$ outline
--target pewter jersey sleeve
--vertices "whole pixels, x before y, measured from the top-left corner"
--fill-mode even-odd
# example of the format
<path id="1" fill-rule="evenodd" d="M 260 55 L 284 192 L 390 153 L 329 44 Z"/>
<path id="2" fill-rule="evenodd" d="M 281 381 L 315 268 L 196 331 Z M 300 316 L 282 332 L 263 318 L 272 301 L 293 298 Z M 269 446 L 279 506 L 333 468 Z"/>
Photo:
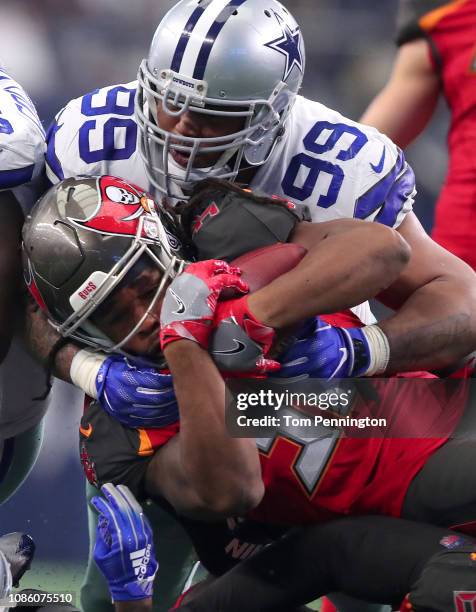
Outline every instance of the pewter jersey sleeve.
<path id="1" fill-rule="evenodd" d="M 19 202 L 25 214 L 29 211 L 37 196 L 33 182 L 43 169 L 45 144 L 44 133 L 34 106 L 22 87 L 11 78 L 4 70 L 0 69 L 0 191 L 11 190 Z M 42 394 L 45 389 L 45 376 L 43 368 L 34 362 L 25 351 L 19 338 L 15 337 L 6 359 L 0 366 L 0 440 L 15 436 L 32 427 L 40 421 L 47 407 L 47 402 L 32 401 L 34 397 Z"/>
<path id="2" fill-rule="evenodd" d="M 128 180 L 147 190 L 148 184 L 144 166 L 137 147 L 137 125 L 134 118 L 134 98 L 138 82 L 134 82 L 117 85 L 95 90 L 79 98 L 70 101 L 56 117 L 47 134 L 46 172 L 49 181 L 53 184 L 63 179 L 81 174 L 90 175 L 101 175 L 108 174 Z"/>

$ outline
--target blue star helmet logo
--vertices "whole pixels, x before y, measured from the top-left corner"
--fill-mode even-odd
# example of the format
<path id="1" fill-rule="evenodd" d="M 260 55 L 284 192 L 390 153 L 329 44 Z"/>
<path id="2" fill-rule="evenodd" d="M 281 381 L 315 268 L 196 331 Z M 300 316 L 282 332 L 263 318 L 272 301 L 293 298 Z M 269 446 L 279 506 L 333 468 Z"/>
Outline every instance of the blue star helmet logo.
<path id="1" fill-rule="evenodd" d="M 280 15 L 273 11 L 278 22 L 282 30 L 282 36 L 265 44 L 265 46 L 275 50 L 285 56 L 286 60 L 286 64 L 283 79 L 285 82 L 294 66 L 297 66 L 301 73 L 303 73 L 303 60 L 301 50 L 301 32 L 298 26 L 293 32 Z"/>

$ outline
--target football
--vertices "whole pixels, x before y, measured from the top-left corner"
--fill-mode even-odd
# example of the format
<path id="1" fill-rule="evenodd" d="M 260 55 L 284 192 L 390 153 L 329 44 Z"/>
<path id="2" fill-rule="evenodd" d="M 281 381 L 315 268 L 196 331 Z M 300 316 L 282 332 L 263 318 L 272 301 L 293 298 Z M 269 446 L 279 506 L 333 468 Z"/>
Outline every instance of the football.
<path id="1" fill-rule="evenodd" d="M 243 272 L 242 277 L 248 284 L 251 292 L 255 291 L 260 288 L 270 283 L 271 281 L 294 268 L 302 259 L 307 252 L 305 248 L 300 245 L 292 243 L 281 243 L 279 242 L 270 246 L 260 248 L 249 252 L 233 260 L 232 264 L 238 266 Z"/>

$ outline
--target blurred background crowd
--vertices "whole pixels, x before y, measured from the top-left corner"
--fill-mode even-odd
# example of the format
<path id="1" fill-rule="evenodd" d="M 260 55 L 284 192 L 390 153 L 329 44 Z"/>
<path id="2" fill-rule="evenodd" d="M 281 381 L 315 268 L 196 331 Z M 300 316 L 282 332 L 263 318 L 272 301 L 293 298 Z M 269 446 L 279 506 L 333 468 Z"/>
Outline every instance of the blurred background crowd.
<path id="1" fill-rule="evenodd" d="M 0 7 L 0 62 L 30 93 L 45 127 L 68 100 L 98 87 L 134 80 L 140 61 L 146 54 L 156 25 L 175 0 L 2 0 Z M 394 37 L 397 0 L 376 3 L 369 0 L 283 0 L 301 26 L 306 44 L 307 60 L 303 94 L 336 109 L 352 119 L 357 119 L 387 78 L 395 52 Z M 87 543 L 83 476 L 80 471 L 77 447 L 77 425 L 81 409 L 78 401 L 74 406 L 61 384 L 56 390 L 54 406 L 48 417 L 43 452 L 27 483 L 0 511 L 1 532 L 20 530 L 31 532 L 37 541 L 39 560 L 77 564 L 79 574 L 87 553 Z M 427 229 L 431 228 L 433 204 L 444 177 L 446 166 L 445 132 L 447 128 L 446 108 L 441 108 L 429 128 L 407 152 L 416 173 L 418 190 L 416 212 Z"/>

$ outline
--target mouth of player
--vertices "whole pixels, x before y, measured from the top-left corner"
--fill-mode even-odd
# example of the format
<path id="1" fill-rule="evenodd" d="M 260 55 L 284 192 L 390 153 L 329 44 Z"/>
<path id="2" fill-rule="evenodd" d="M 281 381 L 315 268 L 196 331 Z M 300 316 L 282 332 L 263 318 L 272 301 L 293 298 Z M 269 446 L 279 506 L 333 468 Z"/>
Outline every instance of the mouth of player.
<path id="1" fill-rule="evenodd" d="M 195 155 L 193 162 L 192 168 L 206 168 L 211 167 L 216 160 L 216 156 L 212 153 L 209 154 L 203 153 Z M 170 149 L 170 154 L 175 163 L 186 170 L 188 166 L 191 154 L 188 152 L 178 151 L 174 149 Z"/>
<path id="2" fill-rule="evenodd" d="M 184 168 L 186 168 L 188 164 L 190 157 L 190 153 L 182 152 L 172 149 L 171 152 L 171 156 L 176 163 L 180 166 Z"/>

